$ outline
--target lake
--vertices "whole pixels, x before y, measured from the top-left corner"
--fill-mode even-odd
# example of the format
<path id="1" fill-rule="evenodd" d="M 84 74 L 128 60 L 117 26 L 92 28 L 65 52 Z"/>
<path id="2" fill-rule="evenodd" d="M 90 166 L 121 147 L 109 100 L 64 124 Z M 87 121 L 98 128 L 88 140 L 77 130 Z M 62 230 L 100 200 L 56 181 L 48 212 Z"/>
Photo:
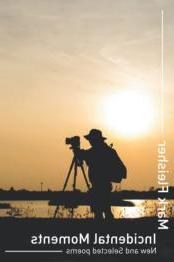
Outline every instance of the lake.
<path id="1" fill-rule="evenodd" d="M 55 206 L 49 206 L 47 201 L 0 201 L 0 203 L 9 203 L 12 208 L 6 209 L 0 209 L 0 217 L 9 217 L 30 218 L 52 218 L 55 210 Z M 112 207 L 112 211 L 115 218 L 134 218 L 149 217 L 153 217 L 157 216 L 158 200 L 128 200 L 134 203 L 134 207 Z M 73 217 L 81 219 L 84 218 L 92 218 L 93 216 L 90 210 L 90 206 L 80 206 L 74 209 Z M 72 215 L 72 209 L 67 209 L 60 205 L 57 215 L 58 218 L 70 218 Z M 170 217 L 174 217 L 174 200 L 168 200 L 169 204 L 168 203 L 166 213 L 168 218 Z"/>

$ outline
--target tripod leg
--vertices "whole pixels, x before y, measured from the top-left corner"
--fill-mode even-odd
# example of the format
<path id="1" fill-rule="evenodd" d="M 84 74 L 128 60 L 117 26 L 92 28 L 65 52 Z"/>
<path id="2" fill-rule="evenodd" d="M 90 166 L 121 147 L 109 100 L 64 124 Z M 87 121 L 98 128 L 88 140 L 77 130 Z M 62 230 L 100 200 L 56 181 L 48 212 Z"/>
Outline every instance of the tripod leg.
<path id="1" fill-rule="evenodd" d="M 83 175 L 88 189 L 90 189 L 90 186 L 87 179 L 83 165 L 80 165 L 82 172 Z"/>
<path id="2" fill-rule="evenodd" d="M 75 158 L 73 158 L 73 159 L 70 166 L 66 179 L 64 184 L 63 191 L 65 191 L 69 178 L 73 168 L 73 166 L 75 162 Z M 59 207 L 59 206 L 57 206 L 54 213 L 54 217 L 55 219 L 58 211 Z"/>
<path id="3" fill-rule="evenodd" d="M 54 218 L 56 218 L 57 213 L 59 209 L 59 206 L 57 206 L 54 213 Z"/>
<path id="4" fill-rule="evenodd" d="M 69 169 L 67 177 L 64 184 L 63 191 L 65 191 L 69 178 L 72 171 L 73 166 L 75 161 L 74 157 L 70 166 L 70 169 Z"/>
<path id="5" fill-rule="evenodd" d="M 74 208 L 72 208 L 71 211 L 71 218 L 75 217 L 74 216 Z"/>
<path id="6" fill-rule="evenodd" d="M 74 171 L 74 177 L 73 186 L 73 190 L 77 189 L 76 188 L 76 184 L 77 174 L 77 164 L 75 160 Z"/>
<path id="7" fill-rule="evenodd" d="M 74 161 L 74 176 L 73 187 L 73 191 L 77 190 L 76 189 L 76 185 L 77 175 L 77 171 L 78 165 L 76 159 Z M 74 209 L 72 206 L 71 214 L 71 218 L 73 218 L 74 214 Z"/>

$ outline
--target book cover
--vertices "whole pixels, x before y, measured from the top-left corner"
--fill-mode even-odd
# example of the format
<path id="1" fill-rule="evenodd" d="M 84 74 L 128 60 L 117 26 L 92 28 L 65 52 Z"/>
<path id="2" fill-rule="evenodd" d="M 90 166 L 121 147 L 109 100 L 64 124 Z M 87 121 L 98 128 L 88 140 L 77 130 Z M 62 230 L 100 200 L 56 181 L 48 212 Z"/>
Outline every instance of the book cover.
<path id="1" fill-rule="evenodd" d="M 12 262 L 105 261 L 163 261 L 170 262 L 174 261 L 173 238 L 174 201 L 173 158 L 173 133 L 174 129 L 173 118 L 174 111 L 173 70 L 174 19 L 173 14 L 174 2 L 169 0 L 144 1 L 140 0 L 51 0 L 1 0 L 0 5 L 0 88 L 1 92 L 0 101 L 1 128 L 0 133 L 1 148 L 0 155 L 0 262 Z"/>

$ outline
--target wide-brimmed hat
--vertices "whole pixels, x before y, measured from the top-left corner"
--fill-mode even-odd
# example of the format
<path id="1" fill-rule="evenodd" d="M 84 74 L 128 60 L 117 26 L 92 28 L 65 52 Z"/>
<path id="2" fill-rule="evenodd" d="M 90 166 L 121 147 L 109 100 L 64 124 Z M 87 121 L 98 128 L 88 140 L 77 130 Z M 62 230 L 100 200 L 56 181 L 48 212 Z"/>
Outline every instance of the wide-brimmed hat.
<path id="1" fill-rule="evenodd" d="M 106 140 L 107 138 L 102 136 L 102 132 L 101 131 L 96 129 L 91 129 L 93 130 L 90 130 L 89 134 L 84 136 L 84 138 L 86 138 L 88 140 Z"/>

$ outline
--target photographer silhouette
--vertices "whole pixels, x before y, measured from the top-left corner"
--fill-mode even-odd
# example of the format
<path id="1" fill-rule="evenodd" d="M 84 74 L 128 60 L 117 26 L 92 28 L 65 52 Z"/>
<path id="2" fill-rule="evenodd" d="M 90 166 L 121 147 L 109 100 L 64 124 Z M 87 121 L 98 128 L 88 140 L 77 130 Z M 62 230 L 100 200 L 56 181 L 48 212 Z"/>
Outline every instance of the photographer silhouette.
<path id="1" fill-rule="evenodd" d="M 91 208 L 94 213 L 96 219 L 101 220 L 103 219 L 112 220 L 114 217 L 111 210 L 110 201 L 110 193 L 112 189 L 111 179 L 108 173 L 109 160 L 108 156 L 110 155 L 107 153 L 111 152 L 112 148 L 105 143 L 106 138 L 102 136 L 102 132 L 96 129 L 92 129 L 88 135 L 84 136 L 89 142 L 92 148 L 85 150 L 79 148 L 75 149 L 75 153 L 79 159 L 84 160 L 88 167 L 89 179 L 92 185 L 91 193 L 93 197 L 93 204 Z"/>

